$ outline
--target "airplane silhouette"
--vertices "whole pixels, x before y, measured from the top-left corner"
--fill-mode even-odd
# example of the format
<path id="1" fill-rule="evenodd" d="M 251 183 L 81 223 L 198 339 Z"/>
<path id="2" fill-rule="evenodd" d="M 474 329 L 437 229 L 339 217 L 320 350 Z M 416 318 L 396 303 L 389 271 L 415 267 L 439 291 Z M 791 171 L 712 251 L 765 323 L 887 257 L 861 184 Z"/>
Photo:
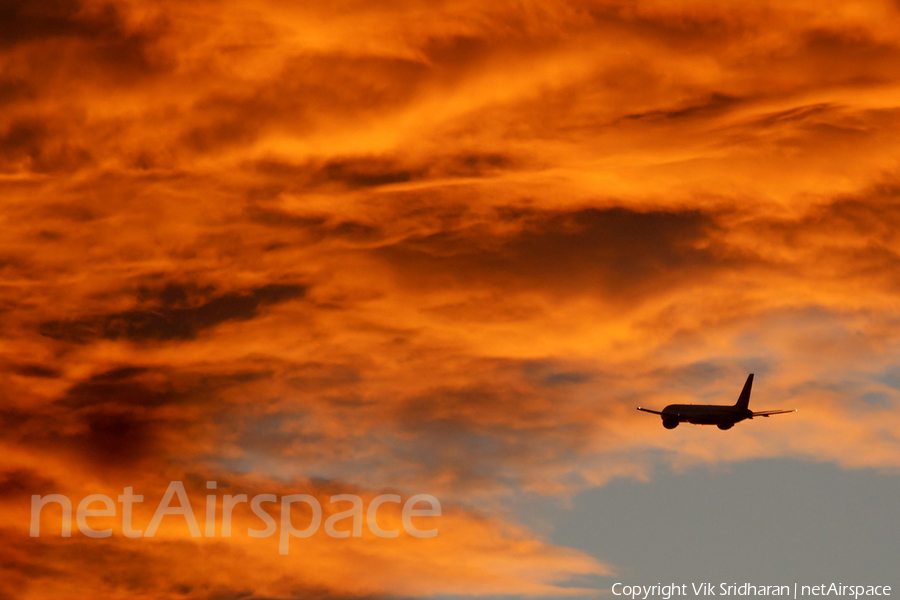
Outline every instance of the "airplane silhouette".
<path id="1" fill-rule="evenodd" d="M 666 407 L 660 412 L 640 407 L 636 410 L 657 414 L 661 416 L 663 426 L 667 429 L 674 429 L 682 422 L 703 425 L 715 425 L 721 430 L 727 430 L 733 427 L 738 422 L 756 417 L 769 417 L 770 415 L 796 412 L 796 410 L 774 410 L 754 412 L 748 409 L 752 383 L 754 375 L 750 373 L 735 406 L 721 405 L 712 405 L 674 404 Z"/>

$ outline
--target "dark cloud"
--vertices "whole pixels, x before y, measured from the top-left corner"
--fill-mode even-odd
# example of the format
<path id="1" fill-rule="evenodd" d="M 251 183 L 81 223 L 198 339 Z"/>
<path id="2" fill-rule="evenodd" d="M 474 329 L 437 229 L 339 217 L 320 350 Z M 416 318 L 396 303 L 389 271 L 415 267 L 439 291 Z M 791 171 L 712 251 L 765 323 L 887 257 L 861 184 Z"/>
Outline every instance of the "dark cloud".
<path id="1" fill-rule="evenodd" d="M 443 157 L 439 157 L 434 161 L 431 172 L 434 177 L 481 177 L 493 175 L 503 171 L 521 167 L 521 161 L 509 154 L 498 152 L 469 152 Z"/>
<path id="2" fill-rule="evenodd" d="M 34 494 L 42 494 L 53 493 L 55 482 L 43 476 L 38 472 L 30 469 L 17 469 L 0 473 L 0 500 L 15 499 L 25 499 Z"/>
<path id="3" fill-rule="evenodd" d="M 332 228 L 331 232 L 335 237 L 344 238 L 352 241 L 361 242 L 367 242 L 379 239 L 383 236 L 381 228 L 377 226 L 355 221 L 341 221 Z"/>
<path id="4" fill-rule="evenodd" d="M 119 464 L 133 464 L 142 459 L 159 455 L 158 438 L 156 434 L 156 424 L 131 414 L 105 414 L 99 413 L 86 416 L 87 432 L 71 437 L 72 446 L 97 462 Z"/>
<path id="5" fill-rule="evenodd" d="M 258 161 L 252 164 L 255 171 L 266 176 L 289 181 L 291 189 L 308 191 L 312 189 L 321 189 L 338 191 L 379 187 L 392 184 L 445 178 L 472 177 L 486 177 L 521 166 L 521 161 L 507 153 L 497 152 L 473 152 L 431 156 L 415 160 L 386 157 L 349 157 L 295 164 L 269 159 Z"/>
<path id="6" fill-rule="evenodd" d="M 642 212 L 616 207 L 603 209 L 587 209 L 571 212 L 527 212 L 518 218 L 515 210 L 503 213 L 521 224 L 519 232 L 506 236 L 493 236 L 483 227 L 446 231 L 409 238 L 395 245 L 382 248 L 377 252 L 399 271 L 412 277 L 419 283 L 459 285 L 474 281 L 541 287 L 551 293 L 594 290 L 610 297 L 631 297 L 678 282 L 682 278 L 696 276 L 739 260 L 711 244 L 710 234 L 718 228 L 713 216 L 698 210 Z"/>
<path id="7" fill-rule="evenodd" d="M 392 183 L 406 182 L 421 178 L 424 173 L 423 169 L 414 170 L 400 166 L 397 162 L 387 158 L 357 157 L 356 158 L 334 159 L 318 163 L 294 164 L 268 159 L 254 163 L 255 170 L 265 175 L 290 178 L 294 186 L 306 188 L 338 185 L 344 188 L 356 188 L 375 187 Z"/>
<path id="8" fill-rule="evenodd" d="M 52 379 L 61 377 L 61 372 L 57 369 L 38 364 L 16 364 L 11 367 L 12 371 L 20 376 L 30 377 Z"/>
<path id="9" fill-rule="evenodd" d="M 250 221 L 265 225 L 279 227 L 289 227 L 310 230 L 314 230 L 324 225 L 327 221 L 327 217 L 320 215 L 303 215 L 291 214 L 286 211 L 275 208 L 265 208 L 255 205 L 250 205 L 247 209 L 247 215 Z"/>
<path id="10" fill-rule="evenodd" d="M 303 285 L 285 284 L 272 284 L 257 288 L 247 293 L 231 293 L 212 297 L 198 306 L 188 307 L 179 304 L 180 299 L 186 302 L 188 288 L 170 284 L 159 292 L 160 306 L 150 309 L 139 309 L 67 321 L 49 321 L 41 324 L 39 330 L 42 335 L 55 339 L 82 344 L 98 339 L 125 340 L 137 342 L 183 340 L 193 339 L 203 331 L 225 322 L 249 320 L 257 316 L 259 307 L 304 297 L 307 288 Z M 143 291 L 141 297 L 147 297 Z"/>
<path id="11" fill-rule="evenodd" d="M 247 211 L 252 221 L 271 227 L 296 229 L 303 235 L 299 238 L 294 237 L 289 240 L 274 242 L 265 247 L 266 251 L 270 251 L 296 249 L 300 245 L 309 247 L 316 243 L 328 240 L 342 240 L 355 244 L 363 244 L 376 243 L 384 237 L 384 233 L 381 228 L 369 224 L 356 221 L 341 221 L 336 223 L 318 224 L 316 217 L 307 217 L 296 215 L 277 209 L 264 209 L 257 207 L 252 207 Z"/>
<path id="12" fill-rule="evenodd" d="M 358 595 L 345 593 L 340 593 L 320 587 L 298 585 L 294 585 L 288 594 L 275 596 L 267 595 L 258 595 L 254 590 L 223 588 L 214 590 L 201 596 L 191 596 L 203 600 L 386 600 L 394 597 L 384 595 L 362 594 Z M 190 594 L 194 589 L 190 586 L 181 586 L 175 593 Z"/>
<path id="13" fill-rule="evenodd" d="M 819 103 L 815 104 L 799 106 L 765 115 L 756 121 L 755 124 L 762 127 L 769 127 L 781 125 L 788 122 L 801 122 L 833 111 L 837 108 L 835 105 L 827 103 Z"/>
<path id="14" fill-rule="evenodd" d="M 690 103 L 686 106 L 667 110 L 655 110 L 637 114 L 627 115 L 623 118 L 636 120 L 645 119 L 684 119 L 689 118 L 706 119 L 723 113 L 739 104 L 743 99 L 719 93 L 714 93 L 698 102 Z"/>
<path id="15" fill-rule="evenodd" d="M 601 30 L 608 30 L 626 33 L 646 41 L 653 41 L 674 50 L 710 50 L 714 48 L 722 48 L 753 31 L 754 24 L 746 22 L 736 12 L 711 10 L 681 11 L 661 5 L 636 7 L 626 3 L 611 2 L 589 7 L 586 12 L 593 18 L 595 26 Z"/>
<path id="16" fill-rule="evenodd" d="M 52 534 L 35 539 L 12 537 L 5 541 L 9 543 L 19 567 L 27 573 L 28 586 L 22 585 L 23 589 L 59 586 L 58 581 L 79 581 L 81 590 L 105 590 L 109 593 L 132 594 L 139 592 L 158 591 L 163 592 L 169 584 L 163 575 L 177 566 L 177 559 L 167 555 L 157 556 L 143 548 L 121 543 L 117 540 L 87 540 L 77 535 L 70 538 L 56 538 Z M 168 542 L 169 551 L 178 552 L 183 544 Z M 49 565 L 63 565 L 59 569 Z M 41 560 L 34 560 L 37 555 Z"/>
<path id="17" fill-rule="evenodd" d="M 38 236 L 41 240 L 49 242 L 53 242 L 62 240 L 65 236 L 61 233 L 56 231 L 45 230 L 41 230 L 38 234 Z"/>
<path id="18" fill-rule="evenodd" d="M 7 170 L 21 168 L 41 173 L 50 173 L 60 171 L 72 171 L 91 163 L 92 157 L 88 150 L 78 144 L 68 142 L 57 134 L 53 129 L 64 129 L 63 124 L 52 124 L 36 118 L 27 118 L 14 121 L 0 136 L 0 169 Z"/>
<path id="19" fill-rule="evenodd" d="M 261 577 L 249 574 L 244 582 L 226 577 L 210 578 L 200 568 L 186 568 L 199 549 L 195 542 L 182 540 L 157 540 L 152 544 L 130 542 L 114 536 L 110 539 L 90 540 L 76 534 L 71 538 L 60 538 L 50 534 L 32 540 L 10 530 L 1 530 L 0 537 L 5 549 L 0 571 L 7 578 L 4 583 L 16 583 L 6 588 L 15 593 L 8 598 L 22 598 L 45 589 L 58 589 L 61 582 L 77 582 L 78 590 L 94 596 L 149 594 L 163 598 L 188 598 L 195 600 L 378 600 L 387 596 L 336 590 L 303 582 L 303 572 L 284 573 L 277 585 L 261 584 Z M 223 546 L 215 549 L 210 567 L 219 570 L 236 571 L 249 562 L 255 569 L 263 567 L 260 558 L 249 554 L 245 549 Z M 267 592 L 257 591 L 257 587 L 264 588 Z"/>
<path id="20" fill-rule="evenodd" d="M 23 447 L 58 453 L 77 463 L 81 461 L 103 472 L 164 459 L 171 454 L 185 455 L 196 444 L 217 445 L 216 432 L 230 431 L 229 421 L 238 412 L 255 415 L 254 405 L 232 404 L 236 393 L 239 400 L 257 384 L 264 386 L 277 373 L 272 369 L 220 369 L 211 372 L 185 371 L 169 368 L 123 365 L 95 373 L 73 384 L 53 402 L 44 405 L 38 410 L 8 409 L 0 413 L 0 422 L 10 441 Z M 24 471 L 11 474 L 10 482 L 21 481 L 32 482 Z M 257 360 L 255 366 L 264 364 Z"/>
<path id="21" fill-rule="evenodd" d="M 199 153 L 211 153 L 232 147 L 250 144 L 258 138 L 261 133 L 266 120 L 262 113 L 252 114 L 245 114 L 244 110 L 232 110 L 232 114 L 223 116 L 216 119 L 211 123 L 191 128 L 182 138 L 186 146 Z"/>
<path id="22" fill-rule="evenodd" d="M 523 362 L 521 368 L 523 377 L 530 383 L 537 386 L 571 386 L 584 384 L 594 381 L 598 374 L 592 370 L 559 363 L 547 360 L 532 360 Z"/>
<path id="23" fill-rule="evenodd" d="M 145 367 L 129 366 L 127 367 L 121 367 L 106 371 L 90 377 L 89 381 L 94 382 L 117 382 L 135 377 L 146 373 L 151 370 Z"/>
<path id="24" fill-rule="evenodd" d="M 166 308 L 185 308 L 202 304 L 210 300 L 214 296 L 215 287 L 210 285 L 202 286 L 192 283 L 169 282 L 163 287 L 140 286 L 137 290 L 137 299 L 142 302 L 156 302 Z"/>
<path id="25" fill-rule="evenodd" d="M 328 239 L 335 238 L 361 243 L 375 241 L 384 237 L 382 228 L 371 224 L 349 220 L 335 222 L 327 217 L 320 215 L 312 215 L 296 214 L 274 207 L 267 207 L 251 204 L 246 209 L 247 218 L 252 222 L 270 227 L 295 229 L 301 231 L 305 234 L 303 242 L 308 244 Z M 288 244 L 277 244 L 270 249 L 279 249 L 284 247 Z"/>
<path id="26" fill-rule="evenodd" d="M 0 0 L 0 45 L 7 46 L 24 41 L 65 36 L 94 38 L 116 25 L 115 13 L 109 10 L 103 14 L 86 17 L 83 13 L 83 6 L 76 0 L 53 0 L 37 3 L 20 0 Z"/>
<path id="27" fill-rule="evenodd" d="M 872 38 L 869 32 L 854 28 L 834 29 L 815 28 L 805 32 L 800 40 L 799 59 L 808 61 L 808 66 L 817 70 L 819 74 L 827 78 L 847 78 L 859 82 L 882 80 L 889 73 L 895 76 L 900 70 L 897 66 L 900 61 L 900 47 L 897 43 L 890 44 Z"/>
<path id="28" fill-rule="evenodd" d="M 103 405 L 113 405 L 119 407 L 154 409 L 174 404 L 183 405 L 208 405 L 218 393 L 229 388 L 243 386 L 271 378 L 275 372 L 270 369 L 252 369 L 224 370 L 211 373 L 177 372 L 170 369 L 135 366 L 122 366 L 97 373 L 69 387 L 56 404 L 75 410 Z"/>
<path id="29" fill-rule="evenodd" d="M 33 553 L 33 548 L 26 543 L 30 539 L 24 536 L 22 530 L 3 527 L 0 531 L 0 543 L 3 549 L 0 559 L 0 576 L 3 582 L 3 588 L 0 592 L 0 600 L 19 600 L 25 596 L 25 592 L 34 585 L 52 578 L 65 576 L 65 569 L 42 560 Z"/>
<path id="30" fill-rule="evenodd" d="M 481 37 L 457 35 L 449 36 L 434 37 L 425 41 L 421 48 L 428 60 L 442 75 L 453 74 L 457 76 L 476 65 L 483 64 L 487 57 L 495 50 L 496 38 L 489 39 Z"/>
<path id="31" fill-rule="evenodd" d="M 39 411 L 8 411 L 2 419 L 10 434 L 10 440 L 23 448 L 30 448 L 63 456 L 74 465 L 82 464 L 104 471 L 155 460 L 168 454 L 162 440 L 184 442 L 192 426 L 190 417 L 174 419 L 169 416 L 157 416 L 155 409 L 160 408 L 165 400 L 164 393 L 134 383 L 127 385 L 97 385 L 77 384 L 64 397 Z"/>
<path id="32" fill-rule="evenodd" d="M 301 285 L 270 284 L 253 290 L 252 295 L 260 304 L 272 304 L 305 297 L 306 287 Z"/>
<path id="33" fill-rule="evenodd" d="M 316 392 L 334 389 L 351 384 L 361 383 L 362 378 L 358 368 L 350 364 L 328 364 L 316 362 L 311 362 L 294 366 L 290 372 L 290 377 L 286 380 L 289 384 L 298 389 L 309 392 Z"/>
<path id="34" fill-rule="evenodd" d="M 107 69 L 113 70 L 118 76 L 133 79 L 136 74 L 158 70 L 162 64 L 157 53 L 153 51 L 153 46 L 164 30 L 162 23 L 157 21 L 143 30 L 135 31 L 128 29 L 118 9 L 111 2 L 94 8 L 76 0 L 53 0 L 36 3 L 25 0 L 0 0 L 0 49 L 31 42 L 51 43 L 55 40 L 68 39 L 80 40 L 84 45 L 81 50 L 86 61 L 101 63 Z"/>
<path id="35" fill-rule="evenodd" d="M 857 197 L 839 198 L 827 204 L 812 209 L 797 225 L 798 232 L 809 230 L 828 230 L 851 234 L 847 240 L 851 243 L 873 239 L 882 242 L 895 240 L 897 227 L 900 223 L 900 185 L 887 184 L 875 186 L 863 192 Z"/>
<path id="36" fill-rule="evenodd" d="M 80 225 L 86 223 L 96 220 L 98 216 L 90 207 L 70 204 L 51 202 L 41 208 L 40 215 L 43 218 L 56 220 L 59 219 L 73 222 Z"/>
<path id="37" fill-rule="evenodd" d="M 76 409 L 108 403 L 153 408 L 186 400 L 186 393 L 176 390 L 172 383 L 166 379 L 154 381 L 150 377 L 139 378 L 150 370 L 139 367 L 123 367 L 97 374 L 73 385 L 59 403 L 71 409 Z"/>
<path id="38" fill-rule="evenodd" d="M 322 181 L 342 183 L 351 188 L 362 187 L 372 187 L 395 183 L 403 183 L 422 176 L 420 172 L 397 168 L 391 164 L 376 160 L 363 160 L 349 161 L 333 160 L 325 164 L 317 174 L 320 181 L 312 181 L 317 184 Z"/>
<path id="39" fill-rule="evenodd" d="M 403 403 L 399 411 L 399 421 L 412 431 L 418 430 L 427 423 L 436 423 L 446 431 L 457 429 L 463 431 L 482 423 L 492 421 L 497 414 L 508 413 L 513 406 L 518 406 L 517 413 L 519 417 L 523 416 L 523 407 L 532 404 L 519 390 L 509 390 L 505 392 L 488 384 L 480 384 L 461 388 L 448 387 L 429 390 L 426 395 L 410 398 Z M 530 416 L 536 416 L 534 412 L 530 412 Z"/>
<path id="40" fill-rule="evenodd" d="M 189 426 L 186 422 L 154 417 L 141 410 L 126 406 L 128 398 L 104 397 L 107 406 L 86 407 L 86 410 L 76 410 L 61 404 L 37 414 L 4 415 L 4 422 L 16 421 L 15 434 L 10 437 L 22 448 L 38 449 L 42 452 L 52 452 L 64 456 L 75 465 L 89 465 L 93 468 L 103 470 L 134 467 L 140 463 L 157 459 L 165 454 L 161 440 L 183 439 Z"/>
<path id="41" fill-rule="evenodd" d="M 48 136 L 47 125 L 41 121 L 34 119 L 25 119 L 12 122 L 0 138 L 0 158 L 7 161 L 24 156 L 37 154 Z"/>

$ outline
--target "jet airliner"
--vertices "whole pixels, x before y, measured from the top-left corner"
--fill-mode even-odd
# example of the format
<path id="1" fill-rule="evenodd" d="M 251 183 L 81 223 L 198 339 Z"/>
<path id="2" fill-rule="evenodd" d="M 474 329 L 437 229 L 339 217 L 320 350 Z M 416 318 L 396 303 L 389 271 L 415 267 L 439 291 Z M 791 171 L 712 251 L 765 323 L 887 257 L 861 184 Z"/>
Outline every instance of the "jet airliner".
<path id="1" fill-rule="evenodd" d="M 797 410 L 774 410 L 754 412 L 748 409 L 752 383 L 754 375 L 750 373 L 736 404 L 732 406 L 724 405 L 710 405 L 676 404 L 665 407 L 661 412 L 640 407 L 636 410 L 661 415 L 663 426 L 667 429 L 674 429 L 682 422 L 703 425 L 715 425 L 722 430 L 727 430 L 733 427 L 738 422 L 756 417 L 767 417 L 771 415 L 795 412 Z"/>

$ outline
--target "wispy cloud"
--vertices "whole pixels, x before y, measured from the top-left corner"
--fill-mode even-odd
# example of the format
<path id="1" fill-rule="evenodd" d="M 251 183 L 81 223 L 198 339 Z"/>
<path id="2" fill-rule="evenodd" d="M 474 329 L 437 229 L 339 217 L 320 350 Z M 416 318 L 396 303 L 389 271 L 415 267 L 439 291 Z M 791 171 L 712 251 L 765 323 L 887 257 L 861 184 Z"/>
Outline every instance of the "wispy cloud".
<path id="1" fill-rule="evenodd" d="M 895 470 L 899 463 L 895 350 L 900 345 L 894 272 L 898 263 L 898 4 L 874 0 L 826 8 L 796 1 L 737 8 L 720 2 L 416 3 L 161 2 L 56 1 L 42 4 L 0 1 L 0 334 L 2 529 L 12 598 L 54 595 L 178 594 L 195 598 L 415 596 L 438 594 L 567 594 L 566 579 L 610 568 L 519 527 L 502 509 L 503 498 L 523 490 L 565 496 L 616 477 L 646 477 L 660 455 L 676 466 L 781 456 Z M 368 497 L 385 490 L 436 493 L 447 505 L 446 529 L 431 546 L 363 540 L 351 551 L 323 537 L 301 560 L 262 568 L 271 551 L 249 541 L 199 543 L 185 536 L 151 542 L 27 539 L 27 497 L 32 493 L 118 493 L 129 484 L 159 496 L 168 480 L 214 477 L 270 493 L 299 485 L 323 497 L 340 485 Z M 705 428 L 667 432 L 635 406 L 697 401 L 732 402 L 747 371 L 758 373 L 753 403 L 761 408 L 801 408 L 796 415 L 743 424 L 726 434 Z M 420 579 L 403 576 L 414 562 L 422 567 Z M 188 568 L 199 551 L 208 562 Z"/>

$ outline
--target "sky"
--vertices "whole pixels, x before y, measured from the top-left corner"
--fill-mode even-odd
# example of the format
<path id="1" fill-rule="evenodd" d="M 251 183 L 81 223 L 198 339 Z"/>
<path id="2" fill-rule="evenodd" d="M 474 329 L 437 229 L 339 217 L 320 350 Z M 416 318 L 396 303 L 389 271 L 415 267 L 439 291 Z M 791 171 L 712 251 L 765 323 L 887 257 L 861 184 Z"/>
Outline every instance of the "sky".
<path id="1" fill-rule="evenodd" d="M 560 1 L 386 0 L 382 2 L 0 0 L 0 599 L 169 599 L 596 598 L 614 583 L 737 581 L 820 583 L 817 579 L 895 586 L 900 525 L 895 510 L 900 471 L 900 159 L 900 2 Z M 201 522 L 207 481 L 216 481 L 220 525 L 222 494 L 309 494 L 333 515 L 332 495 L 434 495 L 441 503 L 435 538 L 331 538 L 320 531 L 280 557 L 277 537 L 256 539 L 243 532 L 262 523 L 245 506 L 234 509 L 234 536 L 192 537 L 183 518 L 169 515 L 155 538 L 127 538 L 118 516 L 90 518 L 113 529 L 111 538 L 61 537 L 59 506 L 44 509 L 39 537 L 29 536 L 32 495 L 120 495 L 127 486 L 146 499 L 133 510 L 136 527 L 146 527 L 170 481 L 182 481 Z M 670 431 L 636 406 L 734 402 L 750 372 L 756 374 L 750 408 L 799 412 L 741 423 L 731 430 L 684 425 Z M 387 505 L 378 518 L 399 524 L 400 510 Z"/>

